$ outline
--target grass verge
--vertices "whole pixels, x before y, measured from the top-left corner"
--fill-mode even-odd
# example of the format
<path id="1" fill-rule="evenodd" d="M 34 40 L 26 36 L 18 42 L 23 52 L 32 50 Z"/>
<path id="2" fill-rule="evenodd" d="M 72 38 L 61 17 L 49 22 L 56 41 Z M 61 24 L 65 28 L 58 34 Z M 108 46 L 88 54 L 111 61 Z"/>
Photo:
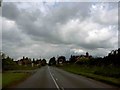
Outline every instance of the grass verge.
<path id="1" fill-rule="evenodd" d="M 0 89 L 2 86 L 2 73 L 0 71 Z"/>
<path id="2" fill-rule="evenodd" d="M 2 76 L 2 86 L 3 88 L 10 87 L 12 85 L 19 83 L 19 82 L 25 80 L 29 75 L 30 77 L 30 73 L 17 73 L 5 72 L 7 73 L 3 73 Z"/>
<path id="3" fill-rule="evenodd" d="M 65 66 L 59 67 L 62 69 L 69 72 L 80 75 L 91 78 L 97 80 L 107 83 L 112 85 L 116 85 L 116 86 L 120 87 L 120 77 L 116 77 L 116 79 L 114 75 L 114 77 L 112 77 L 108 76 L 110 77 L 103 75 L 99 74 L 101 75 L 95 74 L 95 72 L 100 70 L 101 67 L 87 67 L 83 66 L 71 65 L 67 65 Z M 105 70 L 104 67 L 103 69 Z"/>

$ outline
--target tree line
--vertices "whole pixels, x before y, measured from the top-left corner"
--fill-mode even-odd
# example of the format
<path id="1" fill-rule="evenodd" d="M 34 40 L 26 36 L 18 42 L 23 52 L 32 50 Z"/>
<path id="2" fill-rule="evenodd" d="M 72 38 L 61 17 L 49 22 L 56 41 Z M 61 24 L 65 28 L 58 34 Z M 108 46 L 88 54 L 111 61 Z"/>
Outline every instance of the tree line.
<path id="1" fill-rule="evenodd" d="M 53 66 L 53 65 L 55 66 L 59 65 L 57 66 L 61 65 L 72 64 L 84 65 L 89 66 L 114 66 L 119 67 L 120 65 L 120 59 L 119 61 L 120 55 L 120 48 L 116 50 L 112 50 L 110 53 L 109 52 L 107 56 L 101 57 L 94 57 L 90 56 L 88 52 L 87 51 L 86 55 L 70 55 L 72 56 L 68 59 L 70 60 L 66 60 L 66 57 L 64 56 L 60 56 L 56 58 L 54 57 L 50 58 L 49 63 L 48 61 L 48 65 Z M 15 69 L 18 65 L 27 66 L 33 66 L 31 65 L 36 66 L 34 65 L 39 66 L 45 66 L 47 63 L 45 59 L 36 59 L 35 61 L 34 57 L 32 61 L 32 59 L 27 57 L 23 57 L 23 58 L 17 61 L 14 61 L 14 59 L 6 55 L 5 53 L 1 52 L 0 53 L 1 53 L 2 63 L 2 69 L 5 70 L 11 70 Z"/>
<path id="2" fill-rule="evenodd" d="M 34 59 L 33 57 L 33 61 L 31 58 L 23 56 L 23 58 L 19 60 L 15 61 L 14 59 L 2 52 L 0 52 L 1 54 L 0 53 L 2 60 L 2 70 L 4 71 L 8 70 L 12 70 L 23 69 L 27 67 L 38 67 L 38 68 L 42 66 L 45 66 L 47 63 L 45 59 Z"/>
<path id="3" fill-rule="evenodd" d="M 92 66 L 116 66 L 117 67 L 118 66 L 119 68 L 120 64 L 120 59 L 119 61 L 120 55 L 120 48 L 116 50 L 112 50 L 110 53 L 109 52 L 107 56 L 101 57 L 94 57 L 90 56 L 88 52 L 87 51 L 86 55 L 71 55 L 71 56 L 67 62 L 65 56 L 61 56 L 57 58 L 54 57 L 50 58 L 49 63 L 50 67 L 52 65 L 58 65 L 73 64 L 83 65 Z"/>

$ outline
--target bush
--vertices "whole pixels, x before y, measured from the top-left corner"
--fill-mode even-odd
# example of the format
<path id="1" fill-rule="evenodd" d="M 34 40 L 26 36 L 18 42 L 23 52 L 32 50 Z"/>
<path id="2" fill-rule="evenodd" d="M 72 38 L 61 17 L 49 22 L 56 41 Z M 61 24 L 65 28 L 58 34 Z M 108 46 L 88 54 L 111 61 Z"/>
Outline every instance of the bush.
<path id="1" fill-rule="evenodd" d="M 114 68 L 105 67 L 101 68 L 97 68 L 94 72 L 94 74 L 105 76 L 111 77 L 118 78 L 120 77 L 120 68 Z"/>

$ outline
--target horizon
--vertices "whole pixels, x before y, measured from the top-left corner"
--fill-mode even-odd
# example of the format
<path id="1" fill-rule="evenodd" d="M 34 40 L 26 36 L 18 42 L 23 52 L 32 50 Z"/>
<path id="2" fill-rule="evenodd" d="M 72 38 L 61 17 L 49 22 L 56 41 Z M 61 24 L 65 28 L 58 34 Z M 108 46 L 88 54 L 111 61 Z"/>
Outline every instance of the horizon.
<path id="1" fill-rule="evenodd" d="M 13 59 L 13 61 L 17 61 L 22 59 L 24 58 L 22 57 L 31 59 L 32 62 L 34 58 L 35 61 L 37 60 L 41 60 L 45 59 L 47 62 L 48 63 L 51 58 L 55 57 L 56 60 L 59 58 L 57 57 L 64 56 L 66 59 L 66 61 L 69 61 L 70 58 L 72 56 L 77 56 L 86 55 L 86 53 L 88 53 L 90 57 L 91 56 L 94 58 L 103 58 L 109 55 L 109 53 L 113 52 L 111 51 L 115 51 L 119 49 L 120 49 L 119 47 L 118 49 L 110 51 L 106 56 L 93 56 L 88 52 L 87 52 L 83 54 L 71 54 L 70 57 L 68 57 L 67 59 L 66 56 L 62 55 L 52 56 L 48 59 L 49 58 L 42 58 L 40 55 L 40 58 L 35 58 L 36 57 L 32 58 L 31 58 L 27 56 L 22 56 L 18 59 L 15 60 L 15 59 L 10 56 L 7 55 L 3 52 L 2 51 L 0 52 L 1 54 L 4 53 L 5 55 L 5 57 L 9 57 Z"/>

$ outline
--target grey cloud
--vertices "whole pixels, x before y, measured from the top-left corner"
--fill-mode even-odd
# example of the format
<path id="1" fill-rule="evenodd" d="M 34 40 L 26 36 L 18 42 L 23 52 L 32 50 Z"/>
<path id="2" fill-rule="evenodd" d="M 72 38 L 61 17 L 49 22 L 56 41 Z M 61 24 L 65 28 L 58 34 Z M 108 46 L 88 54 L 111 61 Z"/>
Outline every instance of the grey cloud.
<path id="1" fill-rule="evenodd" d="M 59 23 L 64 23 L 70 19 L 79 18 L 77 17 L 82 18 L 84 19 L 84 18 L 89 16 L 88 11 L 89 13 L 89 9 L 92 3 L 83 3 L 85 2 L 81 3 L 75 3 L 74 1 L 74 4 L 69 2 L 70 3 L 62 3 L 64 2 L 60 3 L 60 5 L 52 10 L 51 11 L 50 15 L 51 13 L 51 17 L 50 17 L 52 22 L 53 21 L 55 22 L 53 23 L 61 22 Z M 84 11 L 83 9 L 84 7 Z M 51 18 L 52 17 L 54 18 Z"/>
<path id="2" fill-rule="evenodd" d="M 20 13 L 15 4 L 16 3 L 9 2 L 5 2 L 4 4 L 3 2 L 2 12 L 2 16 L 6 17 L 6 18 L 14 20 L 15 19 L 19 17 Z"/>
<path id="3" fill-rule="evenodd" d="M 116 2 L 111 2 L 107 3 L 96 3 L 96 7 L 91 9 L 91 11 L 94 13 L 91 14 L 93 19 L 93 21 L 94 21 L 105 26 L 108 25 L 117 25 L 118 23 L 118 3 Z"/>
<path id="4" fill-rule="evenodd" d="M 58 3 L 56 7 L 51 6 L 53 5 L 45 6 L 46 7 L 48 11 L 45 11 L 45 15 L 40 9 L 34 7 L 34 10 L 23 9 L 24 7 L 21 9 L 18 7 L 16 3 L 4 3 L 2 10 L 3 10 L 3 17 L 7 19 L 6 20 L 10 21 L 14 21 L 16 27 L 10 28 L 9 27 L 6 31 L 4 27 L 3 30 L 3 49 L 4 51 L 10 53 L 8 54 L 17 58 L 24 55 L 32 57 L 38 57 L 42 56 L 48 58 L 52 56 L 61 55 L 65 55 L 68 57 L 72 54 L 71 49 L 77 48 L 81 48 L 84 52 L 88 51 L 92 53 L 91 54 L 95 55 L 94 53 L 96 53 L 96 55 L 104 55 L 109 51 L 109 48 L 115 48 L 114 43 L 112 40 L 116 40 L 116 34 L 111 32 L 109 32 L 111 33 L 105 32 L 108 33 L 108 36 L 102 35 L 102 32 L 99 32 L 101 30 L 105 27 L 109 27 L 111 23 L 102 23 L 102 26 L 100 21 L 94 21 L 94 17 L 91 19 L 90 9 L 92 4 L 97 5 L 94 3 L 83 3 L 78 2 L 80 3 Z M 98 37 L 95 33 L 95 37 L 94 35 L 89 36 L 89 32 L 95 31 L 94 30 L 98 31 L 99 36 Z M 112 8 L 116 9 L 114 5 L 110 8 Z M 111 36 L 115 37 L 114 39 L 110 39 L 109 37 L 113 38 Z M 107 50 L 104 54 L 102 52 L 106 50 Z M 114 31 L 114 28 L 110 29 Z M 98 49 L 98 48 L 103 48 L 99 50 Z M 13 55 L 15 53 L 18 55 Z M 28 4 L 30 3 L 25 3 Z"/>
<path id="5" fill-rule="evenodd" d="M 21 34 L 14 31 L 10 30 L 12 31 L 6 31 L 8 32 L 4 31 L 1 33 L 3 34 L 2 37 L 3 41 L 14 43 L 16 43 L 18 40 L 19 42 L 23 39 L 18 35 Z M 4 28 L 3 27 L 3 29 L 4 29 Z"/>

